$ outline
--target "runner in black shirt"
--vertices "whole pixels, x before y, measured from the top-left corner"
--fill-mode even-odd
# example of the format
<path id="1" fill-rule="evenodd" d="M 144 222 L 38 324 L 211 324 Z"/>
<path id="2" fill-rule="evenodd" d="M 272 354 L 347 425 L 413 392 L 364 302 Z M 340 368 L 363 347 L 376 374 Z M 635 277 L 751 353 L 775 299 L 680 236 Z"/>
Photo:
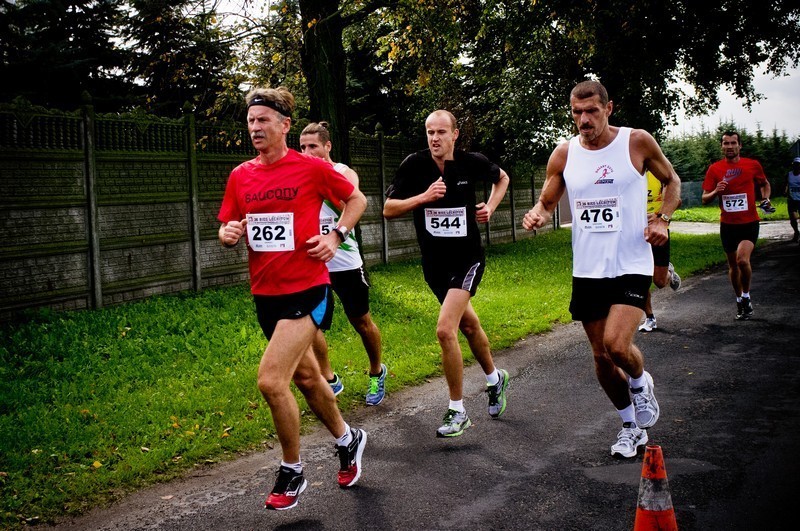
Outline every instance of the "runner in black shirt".
<path id="1" fill-rule="evenodd" d="M 484 270 L 485 262 L 478 223 L 487 223 L 505 194 L 509 181 L 508 174 L 481 154 L 455 151 L 455 142 L 459 134 L 454 116 L 449 111 L 437 110 L 427 117 L 426 126 L 429 149 L 412 154 L 404 160 L 386 194 L 387 198 L 383 213 L 386 218 L 394 218 L 412 211 L 418 241 L 421 249 L 423 270 L 426 281 L 442 305 L 437 324 L 437 337 L 442 349 L 443 368 L 449 389 L 450 403 L 442 425 L 437 431 L 437 437 L 454 437 L 462 434 L 471 424 L 463 405 L 463 359 L 457 336 L 459 328 L 469 342 L 470 349 L 486 375 L 489 398 L 489 414 L 495 418 L 500 416 L 506 409 L 506 390 L 509 380 L 508 371 L 495 369 L 488 339 L 469 300 L 475 294 Z M 492 182 L 492 189 L 487 203 L 477 203 L 475 184 L 483 181 Z"/>

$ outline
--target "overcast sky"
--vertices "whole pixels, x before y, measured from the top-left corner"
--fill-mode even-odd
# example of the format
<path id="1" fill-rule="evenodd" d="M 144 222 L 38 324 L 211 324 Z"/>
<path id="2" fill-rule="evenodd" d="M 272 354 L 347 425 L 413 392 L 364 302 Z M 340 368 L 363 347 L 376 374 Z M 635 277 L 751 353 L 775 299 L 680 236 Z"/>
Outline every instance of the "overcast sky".
<path id="1" fill-rule="evenodd" d="M 754 133 L 760 125 L 765 134 L 770 134 L 776 128 L 779 134 L 785 132 L 790 141 L 800 138 L 800 69 L 792 69 L 788 77 L 774 78 L 768 75 L 758 74 L 753 81 L 756 92 L 763 94 L 764 99 L 752 106 L 752 111 L 748 112 L 742 105 L 741 101 L 724 92 L 720 93 L 721 104 L 718 110 L 710 116 L 688 120 L 683 119 L 678 126 L 670 129 L 672 133 L 679 135 L 685 132 L 689 134 L 700 129 L 701 122 L 708 129 L 714 130 L 721 122 L 733 121 L 737 126 L 747 129 L 748 133 Z"/>

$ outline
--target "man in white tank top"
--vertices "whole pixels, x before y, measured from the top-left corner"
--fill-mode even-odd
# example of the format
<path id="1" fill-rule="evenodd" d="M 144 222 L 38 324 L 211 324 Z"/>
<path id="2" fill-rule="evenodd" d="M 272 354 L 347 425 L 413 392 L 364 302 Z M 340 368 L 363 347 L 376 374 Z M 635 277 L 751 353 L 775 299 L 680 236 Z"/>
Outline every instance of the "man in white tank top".
<path id="1" fill-rule="evenodd" d="M 787 207 L 791 226 L 793 230 L 792 242 L 800 242 L 800 232 L 798 229 L 798 217 L 800 217 L 800 157 L 794 157 L 792 165 L 792 170 L 787 173 L 787 183 L 785 192 L 787 197 Z"/>
<path id="2" fill-rule="evenodd" d="M 387 374 L 387 367 L 381 363 L 381 335 L 369 312 L 369 281 L 353 230 L 345 230 L 340 232 L 341 243 L 334 256 L 327 264 L 333 290 L 338 295 L 350 323 L 359 334 L 368 356 L 370 368 L 369 375 L 370 379 L 366 397 L 366 404 L 372 406 L 380 404 L 385 396 L 385 381 Z M 332 147 L 327 122 L 310 123 L 302 132 L 300 138 L 301 152 L 327 161 L 358 188 L 358 176 L 356 172 L 343 163 L 334 163 L 331 159 L 330 154 Z M 344 387 L 340 377 L 333 371 L 329 358 L 327 344 L 323 333 L 319 330 L 314 341 L 313 348 L 323 375 L 328 381 L 336 395 L 343 391 Z M 326 234 L 332 231 L 340 231 L 342 226 L 337 226 L 341 213 L 341 208 L 326 201 L 321 208 L 320 217 L 320 234 Z"/>
<path id="3" fill-rule="evenodd" d="M 572 210 L 573 288 L 570 309 L 573 319 L 581 321 L 592 348 L 597 379 L 622 418 L 623 426 L 611 448 L 611 454 L 626 457 L 636 457 L 638 447 L 648 443 L 647 430 L 657 422 L 660 411 L 653 390 L 653 378 L 644 368 L 644 359 L 641 351 L 632 343 L 652 280 L 653 260 L 650 245 L 663 245 L 668 241 L 667 227 L 680 199 L 680 180 L 653 137 L 644 130 L 610 126 L 608 122 L 613 106 L 603 85 L 595 81 L 584 81 L 573 88 L 570 97 L 571 111 L 579 135 L 560 145 L 553 151 L 548 162 L 545 182 L 538 201 L 522 220 L 525 230 L 538 229 L 549 221 L 564 191 L 568 192 Z M 663 202 L 659 213 L 646 214 L 647 187 L 645 173 L 648 169 L 663 183 Z"/>

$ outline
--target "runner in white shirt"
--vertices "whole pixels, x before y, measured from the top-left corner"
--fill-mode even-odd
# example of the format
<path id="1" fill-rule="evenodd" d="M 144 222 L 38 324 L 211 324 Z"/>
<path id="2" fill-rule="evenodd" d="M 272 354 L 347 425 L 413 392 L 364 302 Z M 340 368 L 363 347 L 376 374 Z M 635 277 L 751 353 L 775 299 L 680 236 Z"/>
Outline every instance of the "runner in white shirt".
<path id="1" fill-rule="evenodd" d="M 800 214 L 800 157 L 793 158 L 792 171 L 788 172 L 787 177 L 786 196 L 787 194 L 787 207 L 790 220 L 790 224 L 793 230 L 792 242 L 800 242 L 800 232 L 798 229 L 798 217 Z"/>
<path id="2" fill-rule="evenodd" d="M 385 397 L 385 381 L 387 374 L 387 367 L 381 363 L 381 335 L 369 312 L 369 281 L 354 233 L 351 228 L 340 234 L 342 242 L 333 257 L 327 264 L 333 290 L 341 300 L 344 311 L 353 327 L 359 334 L 368 356 L 370 367 L 369 373 L 370 379 L 365 402 L 372 406 L 380 404 Z M 334 163 L 330 156 L 332 146 L 327 122 L 309 123 L 300 135 L 300 145 L 302 153 L 326 160 L 358 188 L 358 176 L 356 172 L 343 163 Z M 323 332 L 319 331 L 314 342 L 314 352 L 320 365 L 323 376 L 327 379 L 336 395 L 343 391 L 343 381 L 333 370 L 329 359 L 327 344 Z M 336 229 L 342 210 L 326 200 L 321 208 L 320 217 L 320 234 L 326 234 Z"/>
<path id="3" fill-rule="evenodd" d="M 570 310 L 574 319 L 582 322 L 593 352 L 596 375 L 602 387 L 621 417 L 623 426 L 611 448 L 611 454 L 626 457 L 636 457 L 638 447 L 648 443 L 647 431 L 658 420 L 660 409 L 653 393 L 653 377 L 645 371 L 643 354 L 632 342 L 643 311 L 653 272 L 653 257 L 649 244 L 662 245 L 667 242 L 670 217 L 679 204 L 680 180 L 653 137 L 644 130 L 610 126 L 608 120 L 614 108 L 603 85 L 595 81 L 584 81 L 573 88 L 570 96 L 571 112 L 580 135 L 556 147 L 548 161 L 546 179 L 538 201 L 524 217 L 522 224 L 527 231 L 539 228 L 549 221 L 564 191 L 568 191 L 573 215 L 573 289 Z M 646 214 L 647 187 L 645 173 L 649 169 L 663 184 L 663 202 L 660 213 Z"/>

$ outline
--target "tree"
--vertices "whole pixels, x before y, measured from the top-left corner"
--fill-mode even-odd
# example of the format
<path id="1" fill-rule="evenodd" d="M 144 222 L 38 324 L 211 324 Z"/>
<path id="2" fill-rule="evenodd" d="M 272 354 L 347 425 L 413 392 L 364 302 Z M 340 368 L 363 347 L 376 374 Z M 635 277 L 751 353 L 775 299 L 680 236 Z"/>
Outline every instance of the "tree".
<path id="1" fill-rule="evenodd" d="M 121 15 L 121 0 L 19 0 L 15 2 L 4 0 L 0 6 L 0 55 L 2 59 L 0 66 L 0 100 L 9 101 L 20 96 L 38 105 L 68 109 L 76 108 L 81 102 L 80 95 L 85 90 L 93 95 L 96 108 L 110 111 L 125 102 L 132 84 L 121 74 L 125 63 L 125 56 L 115 39 Z"/>
<path id="2" fill-rule="evenodd" d="M 337 158 L 345 162 L 349 162 L 349 123 L 346 108 L 346 83 L 347 61 L 343 41 L 343 32 L 344 28 L 362 21 L 369 15 L 384 7 L 396 5 L 398 1 L 386 0 L 351 0 L 347 1 L 317 0 L 299 0 L 303 38 L 301 57 L 308 88 L 310 107 L 310 120 L 324 119 L 328 121 L 336 135 Z"/>
<path id="3" fill-rule="evenodd" d="M 128 76 L 140 83 L 140 104 L 160 115 L 179 116 L 185 103 L 190 102 L 200 112 L 214 108 L 218 94 L 224 92 L 224 73 L 228 63 L 232 58 L 225 32 L 217 23 L 214 6 L 207 7 L 205 1 L 201 0 L 130 0 L 130 6 L 133 10 L 125 31 L 130 51 Z"/>
<path id="4" fill-rule="evenodd" d="M 800 6 L 795 2 L 771 1 L 768 7 L 750 0 L 711 6 L 682 0 L 666 3 L 655 0 L 579 0 L 535 0 L 514 2 L 499 0 L 430 2 L 423 0 L 400 4 L 407 9 L 383 19 L 395 25 L 383 38 L 382 67 L 403 72 L 403 77 L 390 90 L 401 91 L 412 87 L 414 97 L 439 102 L 456 101 L 466 119 L 474 124 L 476 136 L 497 153 L 507 153 L 520 160 L 533 152 L 548 153 L 557 139 L 571 130 L 566 107 L 570 87 L 589 76 L 598 78 L 607 86 L 616 106 L 611 123 L 645 128 L 659 136 L 679 105 L 698 115 L 717 107 L 717 89 L 726 88 L 750 103 L 758 98 L 751 85 L 756 65 L 765 64 L 775 74 L 800 60 L 800 50 L 793 42 L 800 29 Z M 458 58 L 450 71 L 458 77 L 448 83 L 424 83 L 442 51 L 449 59 Z M 407 22 L 425 14 L 434 17 L 445 12 L 444 24 L 416 24 Z M 683 80 L 694 91 L 687 93 L 676 84 Z"/>

